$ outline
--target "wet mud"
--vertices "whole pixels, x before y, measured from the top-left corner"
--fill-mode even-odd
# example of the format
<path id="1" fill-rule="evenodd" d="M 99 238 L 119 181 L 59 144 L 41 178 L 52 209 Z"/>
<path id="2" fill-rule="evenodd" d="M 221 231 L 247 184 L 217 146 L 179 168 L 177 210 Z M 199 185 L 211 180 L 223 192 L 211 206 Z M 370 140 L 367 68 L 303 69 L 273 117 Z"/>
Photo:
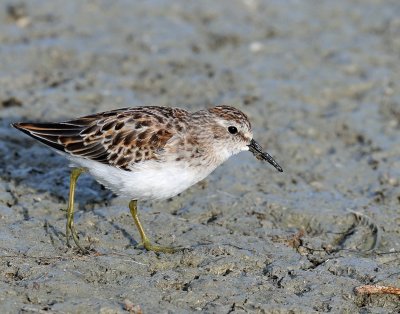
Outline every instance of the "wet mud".
<path id="1" fill-rule="evenodd" d="M 353 288 L 366 284 L 399 286 L 400 242 L 400 92 L 400 4 L 397 0 L 285 1 L 46 1 L 1 1 L 0 11 L 0 312 L 5 313 L 125 313 L 188 313 L 198 311 L 209 313 L 395 313 L 400 311 L 399 297 L 391 295 L 356 295 Z M 203 181 L 171 200 L 138 203 L 141 218 L 151 239 L 159 244 L 184 246 L 189 248 L 172 255 L 134 249 L 140 237 L 130 217 L 127 199 L 116 197 L 88 176 L 78 179 L 76 224 L 82 242 L 94 251 L 89 255 L 81 255 L 75 248 L 67 249 L 65 238 L 65 210 L 68 192 L 69 170 L 67 160 L 9 126 L 11 122 L 60 120 L 116 108 L 143 104 L 176 106 L 196 110 L 216 104 L 234 105 L 248 114 L 252 122 L 255 138 L 284 168 L 283 174 L 245 152 L 231 159 Z"/>

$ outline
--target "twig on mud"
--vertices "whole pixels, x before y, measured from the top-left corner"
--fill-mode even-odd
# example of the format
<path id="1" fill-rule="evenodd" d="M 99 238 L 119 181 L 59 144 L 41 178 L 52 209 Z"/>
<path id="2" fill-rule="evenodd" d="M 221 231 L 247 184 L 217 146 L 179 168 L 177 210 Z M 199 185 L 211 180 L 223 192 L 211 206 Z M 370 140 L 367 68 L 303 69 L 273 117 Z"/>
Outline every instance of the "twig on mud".
<path id="1" fill-rule="evenodd" d="M 391 286 L 370 285 L 362 285 L 364 286 L 359 286 L 354 289 L 356 294 L 388 294 L 399 295 L 400 297 L 400 288 L 395 287 Z"/>

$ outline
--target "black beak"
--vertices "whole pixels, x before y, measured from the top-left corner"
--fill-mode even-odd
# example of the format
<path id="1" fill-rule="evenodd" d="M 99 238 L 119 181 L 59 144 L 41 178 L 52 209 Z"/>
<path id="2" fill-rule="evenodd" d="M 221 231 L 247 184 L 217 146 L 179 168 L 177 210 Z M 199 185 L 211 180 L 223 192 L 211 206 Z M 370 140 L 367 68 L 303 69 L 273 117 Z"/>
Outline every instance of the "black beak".
<path id="1" fill-rule="evenodd" d="M 248 146 L 249 148 L 250 153 L 251 151 L 255 157 L 260 160 L 264 160 L 268 162 L 276 168 L 279 172 L 283 172 L 283 170 L 279 164 L 273 159 L 274 158 L 267 153 L 262 151 L 264 150 L 262 148 L 253 138 Z"/>

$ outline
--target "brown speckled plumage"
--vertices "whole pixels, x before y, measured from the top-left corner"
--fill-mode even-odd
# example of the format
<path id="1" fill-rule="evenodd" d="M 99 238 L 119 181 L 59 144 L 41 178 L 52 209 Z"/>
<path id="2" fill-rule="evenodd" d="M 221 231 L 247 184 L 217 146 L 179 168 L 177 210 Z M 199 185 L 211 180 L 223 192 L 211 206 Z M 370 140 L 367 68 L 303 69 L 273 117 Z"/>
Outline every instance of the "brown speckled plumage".
<path id="1" fill-rule="evenodd" d="M 182 109 L 151 106 L 146 107 L 126 108 L 101 113 L 59 123 L 21 123 L 13 125 L 49 146 L 73 155 L 82 157 L 127 170 L 131 164 L 159 158 L 166 144 L 171 137 L 185 130 L 190 113 Z"/>

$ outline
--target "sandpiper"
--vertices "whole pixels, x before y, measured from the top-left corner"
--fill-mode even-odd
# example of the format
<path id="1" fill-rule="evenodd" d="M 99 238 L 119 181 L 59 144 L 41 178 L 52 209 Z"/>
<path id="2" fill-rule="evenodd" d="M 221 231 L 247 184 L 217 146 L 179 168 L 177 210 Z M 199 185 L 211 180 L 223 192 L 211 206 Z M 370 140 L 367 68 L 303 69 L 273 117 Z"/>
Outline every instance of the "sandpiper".
<path id="1" fill-rule="evenodd" d="M 70 187 L 67 214 L 66 236 L 68 246 L 70 235 L 82 253 L 88 251 L 80 244 L 74 222 L 74 196 L 76 183 L 80 175 L 87 171 L 99 182 L 117 194 L 130 198 L 129 209 L 140 234 L 142 243 L 145 249 L 158 252 L 173 253 L 177 248 L 159 246 L 152 244 L 146 235 L 138 216 L 137 200 L 165 199 L 175 196 L 206 177 L 230 157 L 242 151 L 251 151 L 257 159 L 267 161 L 282 173 L 282 169 L 268 153 L 264 152 L 259 144 L 254 140 L 250 122 L 244 113 L 232 106 L 219 106 L 198 111 L 192 113 L 183 109 L 157 106 L 140 106 L 142 107 L 125 108 L 94 114 L 63 122 L 35 123 L 14 123 L 14 127 L 63 154 L 73 165 L 70 178 Z"/>

